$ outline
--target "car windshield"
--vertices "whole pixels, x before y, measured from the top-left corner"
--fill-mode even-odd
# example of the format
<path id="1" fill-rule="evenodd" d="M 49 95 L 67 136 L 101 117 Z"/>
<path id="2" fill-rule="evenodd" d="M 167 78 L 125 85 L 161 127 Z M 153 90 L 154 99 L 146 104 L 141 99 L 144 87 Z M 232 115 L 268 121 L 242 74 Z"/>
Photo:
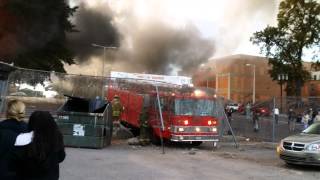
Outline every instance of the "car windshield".
<path id="1" fill-rule="evenodd" d="M 320 123 L 317 123 L 313 124 L 303 131 L 303 133 L 308 134 L 316 134 L 320 135 Z"/>
<path id="2" fill-rule="evenodd" d="M 185 115 L 204 116 L 212 116 L 214 115 L 215 103 L 213 100 L 199 99 L 177 99 L 179 100 L 175 100 L 175 115 Z"/>

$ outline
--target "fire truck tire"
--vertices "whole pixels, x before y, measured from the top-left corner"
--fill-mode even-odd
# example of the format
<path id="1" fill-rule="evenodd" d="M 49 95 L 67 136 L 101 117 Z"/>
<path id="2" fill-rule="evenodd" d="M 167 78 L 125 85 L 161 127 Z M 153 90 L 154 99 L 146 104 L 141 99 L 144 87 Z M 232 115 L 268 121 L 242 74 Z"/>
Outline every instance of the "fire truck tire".
<path id="1" fill-rule="evenodd" d="M 157 137 L 155 133 L 151 130 L 150 131 L 150 140 L 152 144 L 157 145 L 161 145 L 161 141 L 159 137 Z"/>
<path id="2" fill-rule="evenodd" d="M 130 128 L 130 130 L 134 137 L 141 135 L 140 134 L 140 129 L 136 128 Z"/>
<path id="3" fill-rule="evenodd" d="M 200 146 L 202 143 L 202 141 L 192 141 L 191 144 L 193 146 Z"/>

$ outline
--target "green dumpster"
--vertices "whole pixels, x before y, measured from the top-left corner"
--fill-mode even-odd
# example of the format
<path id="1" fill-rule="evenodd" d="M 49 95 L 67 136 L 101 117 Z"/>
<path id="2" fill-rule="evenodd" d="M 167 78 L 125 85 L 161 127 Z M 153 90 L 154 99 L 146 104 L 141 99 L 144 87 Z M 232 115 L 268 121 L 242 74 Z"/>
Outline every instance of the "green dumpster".
<path id="1" fill-rule="evenodd" d="M 111 144 L 112 130 L 112 108 L 110 102 L 105 103 L 101 103 L 97 107 L 97 101 L 78 97 L 67 96 L 68 99 L 57 112 L 57 117 L 56 121 L 62 133 L 64 138 L 64 142 L 66 146 L 74 147 L 97 148 L 103 148 Z"/>

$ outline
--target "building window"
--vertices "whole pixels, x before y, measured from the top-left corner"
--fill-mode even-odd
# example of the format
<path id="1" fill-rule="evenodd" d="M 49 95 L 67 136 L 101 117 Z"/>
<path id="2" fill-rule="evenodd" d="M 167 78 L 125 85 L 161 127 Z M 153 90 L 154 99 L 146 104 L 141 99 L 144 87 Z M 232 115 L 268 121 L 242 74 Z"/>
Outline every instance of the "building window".
<path id="1" fill-rule="evenodd" d="M 317 75 L 314 75 L 313 78 L 313 80 L 317 80 Z"/>

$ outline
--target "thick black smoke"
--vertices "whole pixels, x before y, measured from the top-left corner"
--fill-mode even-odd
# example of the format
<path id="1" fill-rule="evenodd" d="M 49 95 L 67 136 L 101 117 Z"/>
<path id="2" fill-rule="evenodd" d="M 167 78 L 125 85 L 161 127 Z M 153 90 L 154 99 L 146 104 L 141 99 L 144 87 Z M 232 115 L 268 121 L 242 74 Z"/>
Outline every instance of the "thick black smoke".
<path id="1" fill-rule="evenodd" d="M 156 74 L 170 74 L 178 69 L 181 70 L 179 74 L 190 75 L 197 68 L 199 64 L 206 62 L 213 54 L 214 50 L 214 43 L 210 40 L 201 37 L 200 33 L 194 25 L 190 24 L 183 27 L 175 27 L 162 21 L 160 17 L 155 17 L 144 22 L 139 19 L 134 13 L 133 9 L 129 8 L 121 13 L 116 14 L 109 8 L 108 3 L 102 3 L 97 6 L 89 6 L 88 3 L 81 3 L 74 21 L 79 32 L 69 35 L 70 46 L 74 49 L 80 62 L 84 62 L 91 59 L 89 62 L 96 63 L 95 67 L 101 67 L 101 61 L 92 61 L 92 57 L 99 57 L 103 60 L 103 48 L 92 47 L 91 44 L 94 43 L 106 46 L 118 46 L 114 57 L 109 58 L 106 69 L 118 71 L 136 72 L 140 73 L 142 72 Z M 83 63 L 83 68 L 89 65 Z M 122 19 L 120 23 L 116 19 Z M 127 1 L 129 4 L 134 2 Z"/>
<path id="2" fill-rule="evenodd" d="M 179 29 L 170 26 L 159 22 L 155 22 L 147 25 L 144 29 L 141 29 L 132 34 L 131 49 L 121 55 L 126 54 L 127 59 L 130 66 L 128 66 L 142 72 L 161 74 L 169 74 L 173 71 L 173 67 L 180 69 L 180 75 L 189 75 L 202 63 L 206 62 L 214 53 L 214 43 L 210 40 L 202 38 L 199 31 L 191 24 Z"/>
<path id="3" fill-rule="evenodd" d="M 76 58 L 78 62 L 83 62 L 89 60 L 91 56 L 102 56 L 103 52 L 102 48 L 93 47 L 92 44 L 98 44 L 104 46 L 119 46 L 119 34 L 116 29 L 112 24 L 112 15 L 111 11 L 108 6 L 103 6 L 103 11 L 98 9 L 94 9 L 87 7 L 83 2 L 79 7 L 75 16 L 74 22 L 78 31 L 79 32 L 73 33 L 68 35 L 69 47 L 75 52 Z"/>

